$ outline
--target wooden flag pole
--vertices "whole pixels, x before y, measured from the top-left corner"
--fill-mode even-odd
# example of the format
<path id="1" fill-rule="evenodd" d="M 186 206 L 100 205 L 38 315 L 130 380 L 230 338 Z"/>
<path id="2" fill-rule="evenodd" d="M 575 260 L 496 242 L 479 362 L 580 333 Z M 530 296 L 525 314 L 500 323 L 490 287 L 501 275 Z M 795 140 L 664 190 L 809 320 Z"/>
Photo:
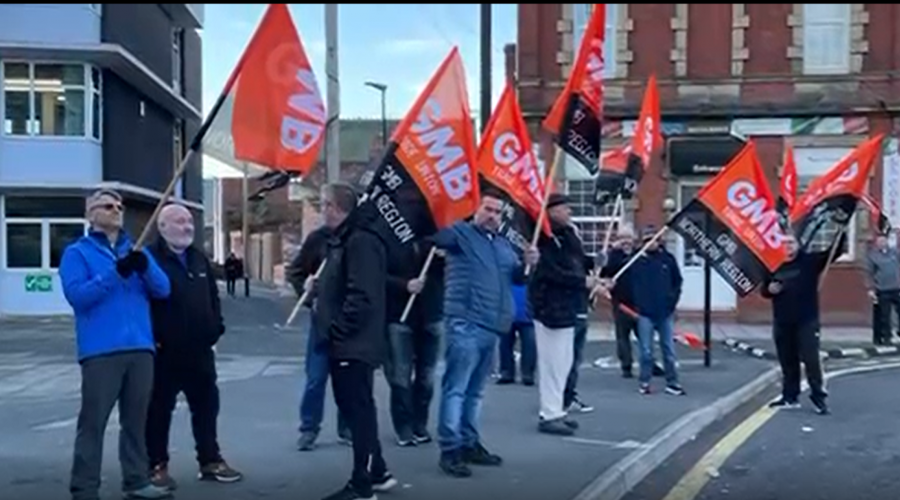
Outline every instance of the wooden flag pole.
<path id="1" fill-rule="evenodd" d="M 846 226 L 841 226 L 836 235 L 835 241 L 832 244 L 829 253 L 828 260 L 819 278 L 818 291 L 821 291 L 825 281 L 825 278 L 834 260 L 839 247 L 840 240 L 843 236 L 846 229 Z"/>
<path id="2" fill-rule="evenodd" d="M 641 256 L 645 254 L 648 247 L 660 239 L 668 229 L 668 226 L 663 226 L 657 233 L 638 250 L 611 279 L 613 283 L 619 279 Z M 589 297 L 591 302 L 599 291 L 599 287 L 592 290 Z"/>
<path id="3" fill-rule="evenodd" d="M 624 212 L 624 203 L 620 193 L 615 200 L 613 212 L 611 216 L 612 220 L 607 228 L 601 252 L 604 260 L 604 265 L 597 266 L 590 272 L 591 276 L 598 277 L 605 264 L 608 254 L 609 247 L 611 243 L 612 234 L 614 225 L 618 227 L 617 221 L 618 216 L 621 216 L 620 211 Z"/>
<path id="4" fill-rule="evenodd" d="M 549 187 L 555 176 L 558 165 L 562 158 L 563 150 L 556 145 L 554 157 L 549 170 L 545 178 L 544 187 L 544 194 L 541 207 L 531 242 L 532 247 L 536 246 L 542 231 L 542 227 L 547 215 L 547 206 L 550 194 Z M 531 265 L 526 265 L 524 272 L 525 276 L 530 275 Z"/>
<path id="5" fill-rule="evenodd" d="M 303 293 L 295 305 L 283 327 L 286 328 L 294 321 L 302 306 L 307 300 L 311 293 L 311 289 L 306 289 Z M 314 279 L 318 279 L 326 265 L 327 259 L 324 259 L 313 276 Z"/>
<path id="6" fill-rule="evenodd" d="M 433 246 L 430 251 L 422 268 L 418 276 L 418 280 L 426 280 L 427 273 L 429 269 L 438 248 Z M 415 299 L 418 293 L 415 293 L 410 295 L 400 318 L 400 323 L 405 323 L 406 320 L 411 311 Z"/>
<path id="7" fill-rule="evenodd" d="M 158 218 L 161 211 L 168 201 L 174 190 L 178 181 L 184 173 L 196 150 L 192 148 L 188 150 L 163 193 L 153 212 L 144 227 L 139 237 L 133 245 L 134 250 L 139 250 L 144 246 L 152 228 Z"/>

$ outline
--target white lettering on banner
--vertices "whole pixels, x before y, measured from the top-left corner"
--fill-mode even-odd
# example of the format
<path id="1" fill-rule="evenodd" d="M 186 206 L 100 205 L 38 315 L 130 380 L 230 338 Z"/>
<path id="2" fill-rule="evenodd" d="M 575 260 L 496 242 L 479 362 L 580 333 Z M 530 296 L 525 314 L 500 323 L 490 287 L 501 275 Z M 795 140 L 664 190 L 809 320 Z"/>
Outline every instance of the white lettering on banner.
<path id="1" fill-rule="evenodd" d="M 386 187 L 392 191 L 397 190 L 403 183 L 403 179 L 390 164 L 386 164 L 380 177 L 380 178 L 384 183 Z"/>
<path id="2" fill-rule="evenodd" d="M 589 141 L 585 137 L 578 133 L 573 129 L 569 129 L 568 138 L 567 142 L 570 148 L 575 152 L 581 155 L 593 164 L 598 161 L 598 156 L 596 152 L 591 149 Z"/>
<path id="3" fill-rule="evenodd" d="M 586 63 L 586 76 L 593 91 L 595 92 L 602 86 L 603 80 L 605 63 L 603 57 L 603 42 L 597 38 L 593 38 L 590 42 L 590 48 Z"/>
<path id="4" fill-rule="evenodd" d="M 803 196 L 807 210 L 809 207 L 809 203 L 818 203 L 836 192 L 846 188 L 846 185 L 854 181 L 860 172 L 859 166 L 858 162 L 853 162 L 842 174 L 829 183 L 822 186 L 808 195 Z"/>
<path id="5" fill-rule="evenodd" d="M 432 161 L 427 164 L 421 163 L 415 167 L 431 190 L 435 169 L 440 179 L 443 190 L 451 200 L 456 201 L 464 199 L 472 189 L 471 167 L 466 161 L 464 149 L 456 143 L 454 130 L 452 126 L 440 123 L 442 116 L 442 111 L 439 101 L 434 98 L 429 98 L 425 103 L 415 122 L 411 125 L 411 131 L 417 135 L 418 142 L 427 148 L 426 154 Z"/>
<path id="6" fill-rule="evenodd" d="M 737 210 L 740 217 L 735 220 L 734 214 L 725 214 L 737 227 L 744 228 L 747 221 L 753 226 L 754 232 L 741 231 L 742 236 L 751 239 L 758 247 L 760 238 L 769 248 L 776 249 L 781 247 L 784 236 L 779 223 L 779 216 L 774 207 L 767 207 L 767 201 L 759 196 L 755 185 L 748 181 L 737 181 L 728 187 L 727 196 L 728 205 Z"/>
<path id="7" fill-rule="evenodd" d="M 650 158 L 650 154 L 653 149 L 654 144 L 653 143 L 655 127 L 655 122 L 652 117 L 646 117 L 643 123 L 643 133 L 642 137 L 643 149 L 640 156 L 643 163 L 644 169 L 648 166 Z"/>
<path id="8" fill-rule="evenodd" d="M 519 137 L 514 132 L 504 132 L 494 142 L 493 153 L 495 164 L 494 173 L 510 184 L 516 176 L 527 185 L 527 190 L 535 201 L 541 202 L 540 179 L 537 172 L 538 168 L 533 155 L 524 149 Z"/>
<path id="9" fill-rule="evenodd" d="M 754 283 L 734 261 L 732 257 L 737 250 L 737 244 L 726 234 L 720 234 L 714 242 L 700 226 L 688 217 L 683 217 L 677 220 L 677 228 L 680 235 L 700 249 L 705 258 L 709 259 L 710 263 L 725 280 L 739 291 L 742 296 L 751 292 L 754 287 Z"/>
<path id="10" fill-rule="evenodd" d="M 318 143 L 325 129 L 325 109 L 312 71 L 305 69 L 299 69 L 296 73 L 295 77 L 301 88 L 300 92 L 290 96 L 288 103 L 289 108 L 296 112 L 296 116 L 286 115 L 282 117 L 281 134 L 281 141 L 283 146 L 298 153 L 307 153 L 312 147 Z"/>
<path id="11" fill-rule="evenodd" d="M 407 243 L 415 238 L 415 233 L 405 219 L 387 193 L 381 192 L 375 200 L 376 206 L 383 217 L 395 235 L 401 243 Z"/>

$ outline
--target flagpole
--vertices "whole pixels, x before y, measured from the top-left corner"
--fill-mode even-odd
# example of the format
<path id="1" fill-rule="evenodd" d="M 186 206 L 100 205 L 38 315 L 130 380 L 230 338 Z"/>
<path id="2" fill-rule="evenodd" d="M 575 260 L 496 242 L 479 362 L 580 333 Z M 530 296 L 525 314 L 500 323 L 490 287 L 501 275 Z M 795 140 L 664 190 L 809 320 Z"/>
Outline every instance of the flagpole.
<path id="1" fill-rule="evenodd" d="M 241 182 L 242 198 L 242 229 L 241 233 L 242 237 L 243 269 L 243 277 L 245 288 L 245 297 L 249 297 L 249 281 L 248 268 L 249 262 L 248 258 L 249 254 L 249 242 L 250 238 L 249 225 L 249 168 L 247 163 L 243 161 L 242 166 L 243 173 Z"/>
<path id="2" fill-rule="evenodd" d="M 556 146 L 553 160 L 549 170 L 545 179 L 543 198 L 541 207 L 532 238 L 531 245 L 533 247 L 537 245 L 542 229 L 545 220 L 547 216 L 547 205 L 549 200 L 550 188 L 551 184 L 554 180 L 559 162 L 561 162 L 563 150 L 558 146 Z M 524 271 L 525 276 L 530 275 L 531 266 L 527 264 Z"/>
<path id="3" fill-rule="evenodd" d="M 328 117 L 326 121 L 326 178 L 329 183 L 338 182 L 340 178 L 340 98 L 339 67 L 338 62 L 338 4 L 325 4 L 326 67 L 327 93 L 327 105 Z"/>

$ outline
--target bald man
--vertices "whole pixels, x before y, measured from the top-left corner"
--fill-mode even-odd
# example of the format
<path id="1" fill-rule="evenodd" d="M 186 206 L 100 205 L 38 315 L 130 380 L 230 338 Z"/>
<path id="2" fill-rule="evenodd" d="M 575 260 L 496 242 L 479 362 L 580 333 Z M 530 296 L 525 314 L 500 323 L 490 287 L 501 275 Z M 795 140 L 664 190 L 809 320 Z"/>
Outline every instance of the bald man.
<path id="1" fill-rule="evenodd" d="M 225 331 L 217 287 L 211 265 L 204 253 L 193 246 L 194 232 L 193 216 L 183 205 L 171 204 L 163 208 L 157 222 L 160 237 L 150 251 L 170 280 L 171 293 L 168 299 L 152 301 L 151 310 L 154 337 L 157 345 L 154 386 L 149 410 L 146 437 L 153 484 L 173 491 L 178 485 L 168 472 L 168 444 L 172 414 L 179 393 L 184 393 L 188 403 L 199 468 L 198 479 L 228 483 L 239 481 L 243 476 L 230 467 L 221 457 L 217 439 L 217 418 L 219 410 L 219 396 L 213 347 Z"/>

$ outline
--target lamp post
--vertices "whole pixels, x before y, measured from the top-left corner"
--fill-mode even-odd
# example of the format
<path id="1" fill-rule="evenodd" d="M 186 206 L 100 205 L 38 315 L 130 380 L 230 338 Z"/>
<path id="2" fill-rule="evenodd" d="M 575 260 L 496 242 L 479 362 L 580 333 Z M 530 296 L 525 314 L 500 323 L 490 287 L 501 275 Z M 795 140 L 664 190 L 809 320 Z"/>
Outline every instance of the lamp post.
<path id="1" fill-rule="evenodd" d="M 387 85 L 382 83 L 367 81 L 365 85 L 379 91 L 381 95 L 381 111 L 382 133 L 382 144 L 385 148 L 387 144 L 387 131 L 386 106 L 386 95 Z"/>

